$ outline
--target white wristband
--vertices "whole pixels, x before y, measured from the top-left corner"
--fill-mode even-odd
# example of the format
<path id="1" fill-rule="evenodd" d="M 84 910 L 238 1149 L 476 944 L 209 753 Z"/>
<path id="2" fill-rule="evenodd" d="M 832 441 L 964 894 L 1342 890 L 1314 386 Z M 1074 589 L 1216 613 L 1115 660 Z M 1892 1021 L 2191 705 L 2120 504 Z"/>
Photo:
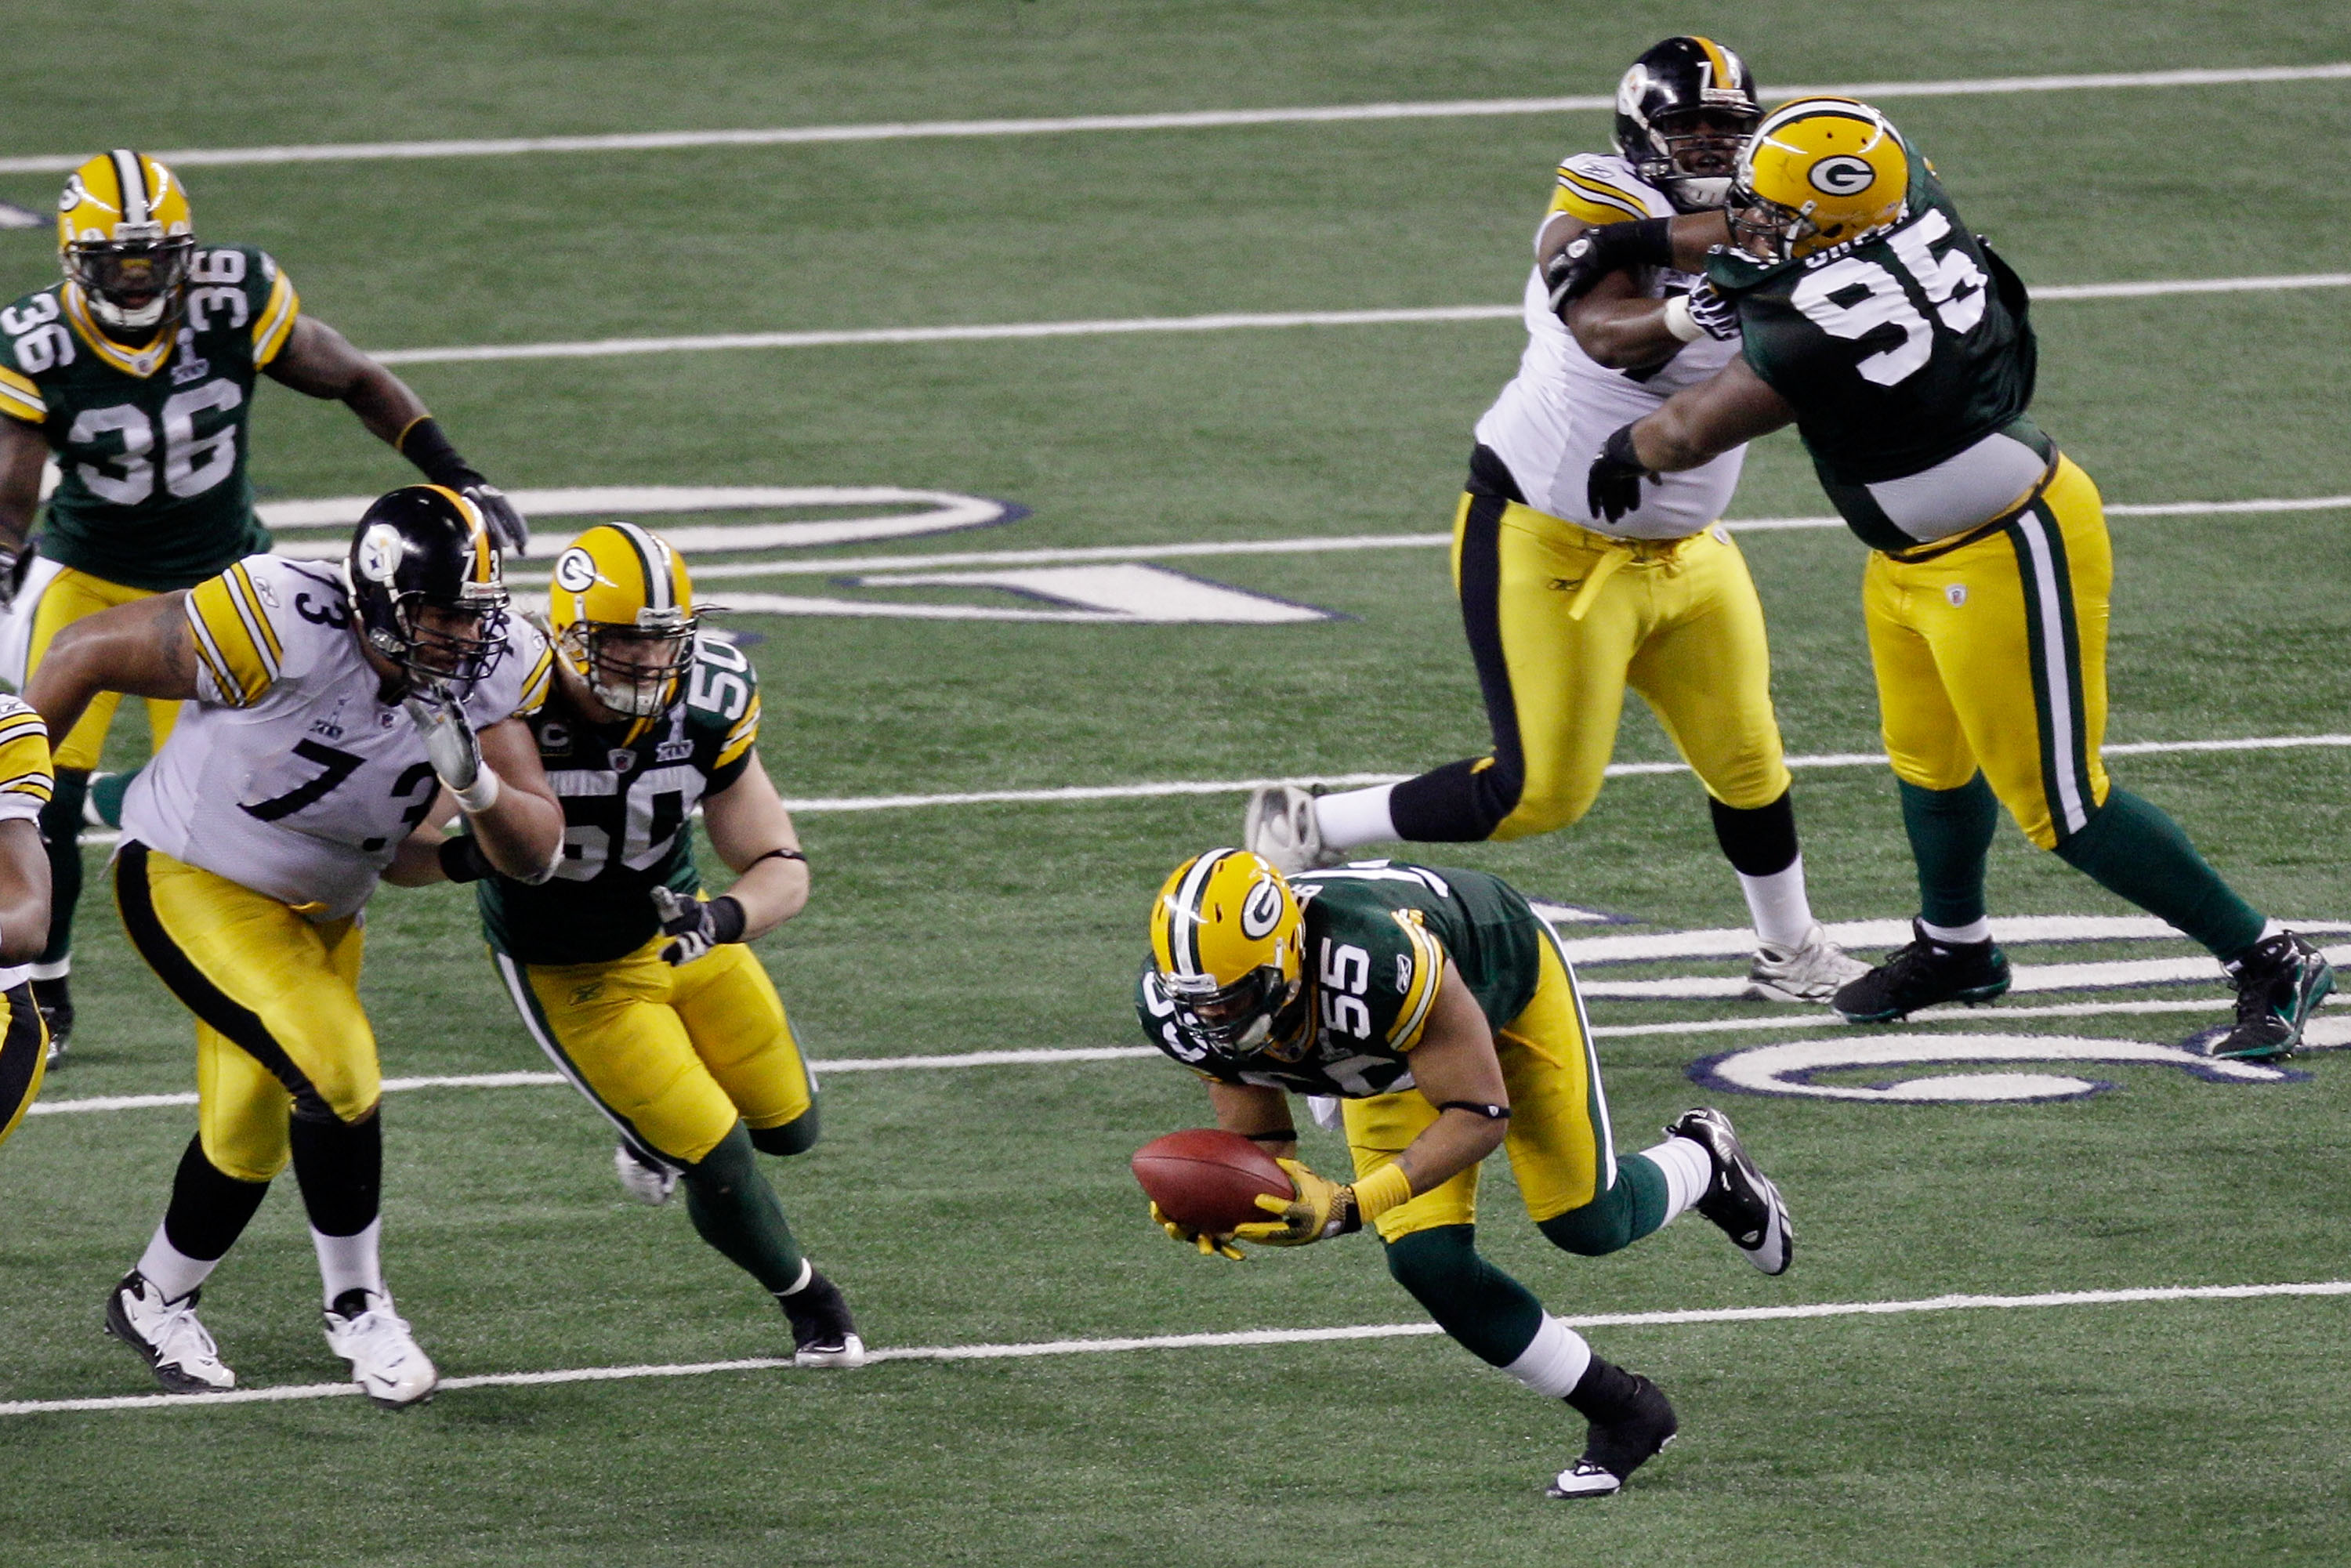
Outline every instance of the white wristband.
<path id="1" fill-rule="evenodd" d="M 1687 296 L 1678 294 L 1667 298 L 1663 313 L 1662 323 L 1668 333 L 1684 343 L 1693 342 L 1705 334 L 1705 330 L 1695 319 Z"/>
<path id="2" fill-rule="evenodd" d="M 474 784 L 466 789 L 451 791 L 461 809 L 469 815 L 477 815 L 489 810 L 498 799 L 501 787 L 498 776 L 486 762 L 481 768 Z"/>

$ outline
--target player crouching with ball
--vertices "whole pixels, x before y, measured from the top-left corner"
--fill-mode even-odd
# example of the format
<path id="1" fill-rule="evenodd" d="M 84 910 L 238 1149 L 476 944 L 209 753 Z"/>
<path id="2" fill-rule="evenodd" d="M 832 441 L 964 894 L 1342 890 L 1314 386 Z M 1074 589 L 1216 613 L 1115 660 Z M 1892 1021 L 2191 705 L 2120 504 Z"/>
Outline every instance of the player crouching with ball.
<path id="1" fill-rule="evenodd" d="M 1673 1408 L 1650 1380 L 1608 1363 L 1474 1248 L 1478 1167 L 1498 1147 L 1507 1150 L 1531 1218 L 1555 1246 L 1586 1257 L 1613 1253 L 1695 1207 L 1767 1275 L 1787 1270 L 1792 1240 L 1787 1207 L 1717 1110 L 1693 1109 L 1673 1123 L 1663 1144 L 1625 1158 L 1615 1155 L 1597 1063 L 1573 970 L 1552 933 L 1514 888 L 1484 873 L 1381 862 L 1284 875 L 1255 854 L 1219 848 L 1186 862 L 1163 886 L 1149 920 L 1152 952 L 1139 977 L 1138 1012 L 1155 1046 L 1204 1077 L 1219 1125 L 1268 1149 L 1296 1185 L 1292 1199 L 1259 1198 L 1269 1220 L 1202 1234 L 1152 1212 L 1173 1238 L 1238 1260 L 1237 1241 L 1296 1247 L 1374 1227 L 1393 1275 L 1456 1341 L 1539 1394 L 1563 1400 L 1590 1422 L 1585 1451 L 1549 1489 L 1558 1498 L 1609 1496 L 1677 1433 Z M 1341 1100 L 1356 1177 L 1341 1186 L 1300 1164 L 1287 1092 Z"/>

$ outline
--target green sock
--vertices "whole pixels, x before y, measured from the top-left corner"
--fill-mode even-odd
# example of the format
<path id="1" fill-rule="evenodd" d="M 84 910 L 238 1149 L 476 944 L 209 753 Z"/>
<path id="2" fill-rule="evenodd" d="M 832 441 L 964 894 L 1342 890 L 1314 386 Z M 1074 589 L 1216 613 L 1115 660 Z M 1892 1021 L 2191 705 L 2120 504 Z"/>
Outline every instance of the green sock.
<path id="1" fill-rule="evenodd" d="M 1899 781 L 1902 814 L 1917 867 L 1922 920 L 1944 928 L 1964 927 L 1985 917 L 1985 862 L 1998 820 L 1999 803 L 1980 771 L 1965 785 L 1951 790 L 1933 790 Z"/>
<path id="2" fill-rule="evenodd" d="M 786 1291 L 799 1282 L 804 1259 L 773 1190 L 757 1167 L 753 1145 L 746 1127 L 739 1121 L 708 1156 L 683 1172 L 689 1218 L 704 1239 L 752 1275 L 771 1292 Z"/>
<path id="3" fill-rule="evenodd" d="M 1541 1302 L 1515 1280 L 1483 1259 L 1474 1247 L 1474 1225 L 1438 1227 L 1405 1236 L 1385 1246 L 1390 1274 L 1405 1288 L 1447 1333 L 1489 1364 L 1506 1367 L 1520 1357 L 1532 1343 L 1544 1316 Z"/>
<path id="4" fill-rule="evenodd" d="M 143 766 L 124 771 L 93 773 L 89 777 L 88 796 L 90 809 L 108 827 L 119 829 L 120 825 L 123 801 L 129 789 L 143 770 Z"/>
<path id="5" fill-rule="evenodd" d="M 2259 941 L 2266 920 L 2231 888 L 2201 857 L 2177 824 L 2159 808 L 2116 787 L 2083 828 L 2057 846 L 2057 855 L 2112 892 L 2167 921 L 2229 963 L 2240 957 Z"/>
<path id="6" fill-rule="evenodd" d="M 1617 1158 L 1615 1182 L 1588 1204 L 1539 1223 L 1539 1229 L 1556 1246 L 1581 1256 L 1604 1256 L 1658 1229 L 1666 1218 L 1668 1192 L 1666 1176 L 1653 1161 L 1635 1155 Z"/>

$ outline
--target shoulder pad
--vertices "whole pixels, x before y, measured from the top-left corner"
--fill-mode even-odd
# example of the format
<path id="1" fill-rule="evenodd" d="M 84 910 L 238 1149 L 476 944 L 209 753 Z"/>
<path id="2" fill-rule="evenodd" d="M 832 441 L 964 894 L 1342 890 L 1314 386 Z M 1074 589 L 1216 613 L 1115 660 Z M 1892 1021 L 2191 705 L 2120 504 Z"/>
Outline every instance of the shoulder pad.
<path id="1" fill-rule="evenodd" d="M 79 351 L 73 335 L 64 323 L 60 295 L 62 283 L 26 294 L 0 312 L 0 413 L 36 424 L 47 419 L 47 399 L 34 378 L 71 364 Z"/>
<path id="2" fill-rule="evenodd" d="M 1610 154 L 1583 153 L 1571 156 L 1560 165 L 1552 211 L 1565 212 L 1582 221 L 1595 224 L 1673 215 L 1676 210 L 1662 194 L 1636 177 L 1623 158 Z"/>
<path id="3" fill-rule="evenodd" d="M 685 703 L 692 716 L 704 721 L 732 725 L 742 720 L 757 698 L 758 674 L 748 655 L 732 644 L 707 637 L 698 637 L 686 684 Z"/>

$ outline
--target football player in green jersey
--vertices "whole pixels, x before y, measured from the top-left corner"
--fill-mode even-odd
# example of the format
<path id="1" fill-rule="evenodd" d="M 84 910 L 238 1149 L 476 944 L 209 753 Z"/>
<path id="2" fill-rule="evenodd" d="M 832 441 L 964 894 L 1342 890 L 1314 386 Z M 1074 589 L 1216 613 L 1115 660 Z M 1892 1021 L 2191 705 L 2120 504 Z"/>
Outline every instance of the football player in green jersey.
<path id="1" fill-rule="evenodd" d="M 808 897 L 808 870 L 790 820 L 758 758 L 760 702 L 750 661 L 734 647 L 700 636 L 686 564 L 663 538 L 631 523 L 590 528 L 557 556 L 549 594 L 556 689 L 530 724 L 568 820 L 565 845 L 552 879 L 538 885 L 493 873 L 468 836 L 404 846 L 400 880 L 474 880 L 493 957 L 506 988 L 537 1044 L 618 1129 L 615 1167 L 633 1196 L 658 1205 L 682 1178 L 696 1231 L 773 1293 L 790 1322 L 799 1365 L 858 1366 L 865 1352 L 841 1292 L 805 1258 L 754 1155 L 792 1155 L 811 1147 L 819 1134 L 815 1087 L 772 982 L 746 944 L 799 911 Z M 690 819 L 699 807 L 716 852 L 738 875 L 726 894 L 701 898 Z"/>
<path id="2" fill-rule="evenodd" d="M 1498 1147 L 1506 1151 L 1530 1218 L 1554 1246 L 1587 1257 L 1614 1252 L 1694 1207 L 1768 1275 L 1786 1270 L 1792 1244 L 1786 1206 L 1717 1110 L 1686 1112 L 1654 1148 L 1619 1157 L 1573 971 L 1553 934 L 1512 887 L 1483 873 L 1378 861 L 1285 875 L 1252 852 L 1219 848 L 1180 865 L 1155 899 L 1135 1003 L 1145 1033 L 1162 1051 L 1202 1075 L 1219 1125 L 1265 1145 L 1295 1183 L 1293 1200 L 1259 1199 L 1271 1218 L 1225 1235 L 1199 1234 L 1152 1213 L 1171 1236 L 1208 1254 L 1242 1257 L 1236 1242 L 1300 1246 L 1373 1227 L 1384 1245 L 1389 1271 L 1457 1342 L 1540 1395 L 1563 1399 L 1590 1423 L 1585 1452 L 1552 1482 L 1553 1497 L 1608 1496 L 1676 1434 L 1673 1408 L 1650 1381 L 1604 1362 L 1522 1286 L 1479 1256 L 1474 1244 L 1479 1165 Z M 1301 1164 L 1287 1095 L 1313 1096 L 1319 1121 L 1338 1103 L 1354 1168 L 1352 1185 L 1334 1184 Z"/>
<path id="3" fill-rule="evenodd" d="M 0 310 L 0 611 L 21 591 L 34 594 L 26 679 L 65 626 L 120 603 L 194 586 L 270 544 L 256 517 L 247 474 L 248 423 L 258 373 L 307 395 L 345 402 L 366 428 L 413 461 L 431 479 L 475 501 L 501 549 L 522 549 L 528 529 L 512 506 L 458 455 L 414 392 L 324 323 L 303 313 L 290 279 L 269 256 L 251 246 L 198 245 L 187 193 L 173 172 L 145 154 L 120 149 L 89 160 L 68 178 L 59 202 L 58 248 L 65 278 Z M 73 916 L 82 880 L 78 843 L 89 786 L 120 697 L 108 692 L 56 747 L 57 789 L 42 818 L 54 891 L 50 934 L 32 982 L 50 1030 L 53 1061 L 73 1029 L 68 977 Z M 61 471 L 35 551 L 28 541 L 51 455 Z M 178 705 L 152 700 L 146 705 L 153 747 L 166 740 Z"/>
<path id="4" fill-rule="evenodd" d="M 1608 226 L 1563 267 L 1577 283 L 1653 248 L 1703 255 L 1711 283 L 1739 310 L 1743 357 L 1611 434 L 1588 475 L 1593 505 L 1624 510 L 1653 475 L 1679 470 L 1792 422 L 1830 499 L 1872 552 L 1863 596 L 1887 753 L 1896 776 L 1923 899 L 1911 943 L 1836 993 L 1833 1006 L 1851 1021 L 1883 1022 L 1942 1001 L 1987 1001 L 2009 988 L 2009 968 L 1986 920 L 1984 862 L 2001 804 L 2032 841 L 2208 947 L 2237 988 L 2235 1024 L 2210 1045 L 2214 1055 L 2275 1061 L 2294 1052 L 2309 1015 L 2335 987 L 2325 956 L 2252 907 L 2208 865 L 2165 812 L 2111 783 L 2102 758 L 2112 553 L 2097 487 L 2029 417 L 2037 359 L 2022 283 L 1962 221 L 1931 170 L 1877 110 L 1851 99 L 1811 97 L 1775 109 L 1740 153 L 1729 217 Z"/>

